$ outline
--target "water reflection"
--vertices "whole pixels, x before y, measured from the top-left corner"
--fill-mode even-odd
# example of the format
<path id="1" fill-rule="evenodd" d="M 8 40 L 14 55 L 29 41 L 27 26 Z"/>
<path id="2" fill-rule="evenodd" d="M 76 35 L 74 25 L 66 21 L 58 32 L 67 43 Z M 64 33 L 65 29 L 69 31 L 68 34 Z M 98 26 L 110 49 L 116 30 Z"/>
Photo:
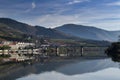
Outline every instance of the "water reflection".
<path id="1" fill-rule="evenodd" d="M 119 73 L 120 75 L 120 70 L 117 68 L 108 68 L 100 71 L 89 73 L 84 74 L 80 74 L 69 76 L 71 75 L 65 75 L 61 73 L 54 71 L 50 72 L 46 72 L 41 74 L 36 75 L 32 74 L 26 77 L 18 79 L 16 80 L 120 80 Z"/>
<path id="2" fill-rule="evenodd" d="M 116 62 L 120 62 L 120 53 L 113 53 L 108 51 L 106 54 L 108 55 L 108 58 L 109 56 L 112 60 L 112 61 Z"/>
<path id="3" fill-rule="evenodd" d="M 36 80 L 38 79 L 33 79 L 35 76 L 35 78 L 37 77 L 40 79 L 37 80 L 56 80 L 56 78 L 54 79 L 53 78 L 56 76 L 58 76 L 57 78 L 59 78 L 61 80 L 67 80 L 65 79 L 61 79 L 61 76 L 58 75 L 60 75 L 64 76 L 64 77 L 80 75 L 78 77 L 81 75 L 79 74 L 82 74 L 94 72 L 109 68 L 111 68 L 111 67 L 116 69 L 117 67 L 118 69 L 118 63 L 115 63 L 113 62 L 109 59 L 102 59 L 100 60 L 96 60 L 82 61 L 82 62 L 79 60 L 67 61 L 57 62 L 53 62 L 42 64 L 39 63 L 31 65 L 25 66 L 27 67 L 21 66 L 17 67 L 10 70 L 5 73 L 0 73 L 0 80 L 12 80 L 20 78 L 19 80 Z M 46 79 L 43 77 L 45 79 L 42 79 L 41 75 L 46 77 L 48 79 Z M 49 78 L 50 76 L 52 79 Z M 54 75 L 55 74 L 57 75 Z M 48 74 L 48 77 L 47 76 Z M 27 76 L 29 77 L 26 77 Z"/>
<path id="4" fill-rule="evenodd" d="M 118 63 L 115 63 L 109 60 L 110 59 L 107 59 L 103 60 L 99 60 L 85 61 L 72 64 L 67 65 L 59 68 L 57 71 L 68 75 L 82 74 L 84 73 L 93 72 L 107 68 L 112 67 L 118 67 Z"/>

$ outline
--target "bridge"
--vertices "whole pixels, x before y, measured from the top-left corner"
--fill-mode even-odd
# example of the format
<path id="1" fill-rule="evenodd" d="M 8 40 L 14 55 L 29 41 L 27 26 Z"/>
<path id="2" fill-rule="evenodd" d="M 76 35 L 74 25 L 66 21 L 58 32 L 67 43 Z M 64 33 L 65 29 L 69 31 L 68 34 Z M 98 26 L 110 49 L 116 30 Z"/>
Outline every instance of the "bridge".
<path id="1" fill-rule="evenodd" d="M 105 49 L 109 47 L 107 46 L 88 46 L 84 45 L 86 46 L 47 46 L 43 48 L 42 46 L 42 48 L 34 49 L 30 49 L 16 50 L 14 51 L 17 53 L 28 55 L 32 54 L 35 55 L 39 55 L 54 56 L 83 56 L 84 54 L 84 57 L 87 52 L 87 54 L 90 53 L 98 53 L 99 52 L 104 53 Z M 10 53 L 12 52 L 7 52 Z"/>
<path id="2" fill-rule="evenodd" d="M 67 56 L 72 55 L 78 55 L 83 56 L 85 52 L 95 52 L 102 51 L 100 52 L 104 53 L 105 49 L 109 47 L 107 46 L 88 46 L 84 45 L 86 46 L 58 46 L 46 47 L 49 48 L 54 48 L 52 49 L 56 52 L 53 54 L 58 55 L 64 54 L 62 55 L 66 56 L 65 55 Z M 78 54 L 73 54 L 73 53 L 77 53 Z M 49 52 L 49 54 L 50 54 L 50 53 Z"/>

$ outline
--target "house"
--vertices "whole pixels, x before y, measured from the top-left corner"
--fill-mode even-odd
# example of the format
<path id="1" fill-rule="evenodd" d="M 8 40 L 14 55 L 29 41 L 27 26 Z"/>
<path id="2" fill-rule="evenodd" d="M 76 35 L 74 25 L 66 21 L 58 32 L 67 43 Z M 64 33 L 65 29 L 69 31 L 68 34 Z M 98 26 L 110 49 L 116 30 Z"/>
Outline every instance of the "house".
<path id="1" fill-rule="evenodd" d="M 14 42 L 8 45 L 10 46 L 12 50 L 17 50 L 15 49 L 19 50 L 17 49 L 22 49 L 26 47 L 27 46 L 35 46 L 35 44 L 34 43 L 30 43 L 20 42 Z"/>

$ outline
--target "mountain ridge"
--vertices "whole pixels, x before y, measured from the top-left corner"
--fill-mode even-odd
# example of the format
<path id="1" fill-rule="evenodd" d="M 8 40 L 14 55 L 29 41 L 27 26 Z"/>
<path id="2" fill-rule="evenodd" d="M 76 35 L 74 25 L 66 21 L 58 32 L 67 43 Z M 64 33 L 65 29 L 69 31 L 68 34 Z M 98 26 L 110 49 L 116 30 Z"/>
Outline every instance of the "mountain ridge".
<path id="1" fill-rule="evenodd" d="M 73 24 L 67 24 L 60 26 L 55 28 L 55 29 L 65 33 L 68 34 L 78 37 L 85 38 L 86 39 L 101 40 L 113 41 L 117 41 L 118 39 L 118 37 L 120 33 L 120 31 L 109 31 L 102 29 L 90 26 L 79 25 Z"/>
<path id="2" fill-rule="evenodd" d="M 64 24 L 64 25 L 51 29 L 53 28 L 46 28 L 42 26 L 35 26 L 29 25 L 25 23 L 20 22 L 13 19 L 7 18 L 0 18 L 0 29 L 1 27 L 0 32 L 1 33 L 0 35 L 0 36 L 5 36 L 6 38 L 6 33 L 7 33 L 7 35 L 16 37 L 24 35 L 24 34 L 36 36 L 42 36 L 51 38 L 64 39 L 83 39 L 94 40 L 98 40 L 102 41 L 100 40 L 112 41 L 116 41 L 118 36 L 120 32 L 120 31 L 109 31 L 102 29 L 91 26 L 78 25 L 74 24 Z M 5 35 L 1 35 L 1 34 L 3 34 Z M 4 25 L 4 29 L 3 27 Z M 7 30 L 8 32 L 6 32 Z"/>
<path id="3" fill-rule="evenodd" d="M 3 27 L 1 26 L 6 25 L 6 27 L 7 27 L 13 32 L 11 33 L 15 35 L 14 32 L 16 32 L 16 31 L 20 33 L 19 37 L 21 35 L 22 36 L 24 34 L 36 36 L 42 36 L 52 38 L 62 38 L 66 39 L 69 38 L 67 39 L 71 38 L 75 38 L 75 37 L 65 34 L 57 30 L 49 28 L 47 28 L 40 26 L 32 26 L 25 23 L 19 22 L 15 20 L 8 18 L 0 18 L 0 25 L 1 23 L 0 27 Z M 6 34 L 8 32 L 2 32 L 2 30 L 0 30 L 0 31 L 2 34 Z M 1 29 L 6 30 L 4 28 Z M 6 35 L 5 35 L 5 36 L 9 37 Z M 10 32 L 9 30 L 8 33 Z M 2 36 L 1 34 L 0 36 Z"/>

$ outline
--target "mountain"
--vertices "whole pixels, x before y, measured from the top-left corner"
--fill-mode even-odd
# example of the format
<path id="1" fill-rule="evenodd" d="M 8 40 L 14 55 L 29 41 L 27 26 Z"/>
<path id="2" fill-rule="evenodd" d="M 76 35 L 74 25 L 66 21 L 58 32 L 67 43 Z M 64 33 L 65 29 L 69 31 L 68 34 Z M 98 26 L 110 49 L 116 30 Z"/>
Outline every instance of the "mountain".
<path id="1" fill-rule="evenodd" d="M 61 38 L 59 39 L 65 38 L 63 39 L 68 38 L 73 38 L 71 37 L 75 38 L 74 37 L 66 34 L 54 29 L 41 27 L 39 26 L 35 26 L 36 29 L 36 33 L 34 34 L 38 35 L 52 38 Z"/>
<path id="2" fill-rule="evenodd" d="M 109 31 L 97 28 L 89 26 L 78 25 L 74 24 L 65 24 L 65 25 L 57 27 L 55 29 L 65 33 L 67 34 L 71 34 L 70 35 L 82 38 L 96 40 L 102 40 L 113 41 L 117 41 L 118 39 L 119 34 L 120 36 L 120 31 Z"/>
<path id="3" fill-rule="evenodd" d="M 9 38 L 9 40 L 13 39 L 17 40 L 16 39 L 20 40 L 18 39 L 24 39 L 26 34 L 27 35 L 30 36 L 30 35 L 34 36 L 47 37 L 54 39 L 74 39 L 85 40 L 89 39 L 94 40 L 104 40 L 113 41 L 117 40 L 118 34 L 119 36 L 120 31 L 108 31 L 101 29 L 96 28 L 94 27 L 84 26 L 82 25 L 68 24 L 55 28 L 56 29 L 47 28 L 40 26 L 32 26 L 25 23 L 19 22 L 15 20 L 8 18 L 0 18 L 0 38 L 6 39 L 8 40 Z"/>
<path id="4" fill-rule="evenodd" d="M 34 35 L 36 31 L 35 27 L 24 23 L 19 22 L 15 20 L 8 18 L 0 18 L 0 23 L 7 25 L 10 29 L 13 29 L 19 31 L 23 33 Z"/>
<path id="5" fill-rule="evenodd" d="M 64 39 L 75 38 L 75 37 L 65 34 L 57 30 L 43 27 L 41 26 L 33 26 L 23 23 L 17 21 L 9 18 L 0 18 L 0 37 L 4 38 L 7 37 L 9 37 L 16 38 L 21 37 L 21 39 L 24 34 L 28 35 L 39 36 L 53 38 L 58 38 L 62 39 L 63 38 Z"/>

